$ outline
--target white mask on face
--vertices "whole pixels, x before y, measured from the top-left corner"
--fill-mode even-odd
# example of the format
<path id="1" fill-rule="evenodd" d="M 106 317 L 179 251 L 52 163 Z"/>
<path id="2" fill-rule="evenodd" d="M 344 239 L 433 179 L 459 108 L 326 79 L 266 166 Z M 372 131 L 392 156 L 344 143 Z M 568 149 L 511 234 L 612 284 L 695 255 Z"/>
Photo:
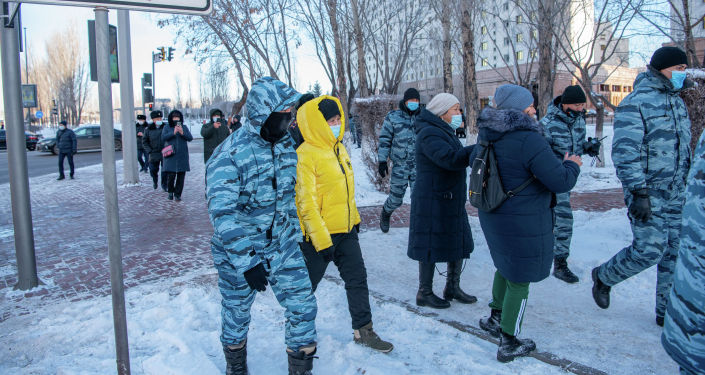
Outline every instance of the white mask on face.
<path id="1" fill-rule="evenodd" d="M 62 125 L 58 128 L 60 128 L 60 130 L 65 130 L 66 128 L 66 127 Z"/>
<path id="2" fill-rule="evenodd" d="M 161 120 L 157 120 L 156 122 L 155 120 L 156 125 L 158 125 L 158 126 L 162 125 L 163 122 Z"/>
<path id="3" fill-rule="evenodd" d="M 145 121 L 143 120 L 141 120 L 137 122 L 141 125 L 144 125 Z"/>

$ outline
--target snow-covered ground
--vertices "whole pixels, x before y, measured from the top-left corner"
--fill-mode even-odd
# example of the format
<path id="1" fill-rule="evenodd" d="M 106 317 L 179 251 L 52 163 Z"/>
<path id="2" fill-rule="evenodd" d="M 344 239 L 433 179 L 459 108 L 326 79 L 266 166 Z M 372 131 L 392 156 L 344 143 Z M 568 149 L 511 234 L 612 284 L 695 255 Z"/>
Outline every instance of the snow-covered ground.
<path id="1" fill-rule="evenodd" d="M 677 367 L 660 346 L 661 329 L 654 324 L 655 269 L 651 269 L 613 288 L 611 309 L 601 310 L 595 305 L 590 294 L 590 269 L 608 258 L 631 240 L 625 209 L 602 213 L 576 212 L 575 234 L 570 264 L 582 280 L 576 285 L 565 284 L 552 277 L 532 286 L 521 336 L 535 339 L 538 349 L 613 374 L 636 375 L 677 373 Z M 455 329 L 441 321 L 454 321 L 476 326 L 478 319 L 487 314 L 494 268 L 476 217 L 471 219 L 476 247 L 465 267 L 461 282 L 464 289 L 480 299 L 473 305 L 454 304 L 447 310 L 422 310 L 438 314 L 430 317 L 419 316 L 396 303 L 381 299 L 372 299 L 374 327 L 381 336 L 395 343 L 395 350 L 390 355 L 378 354 L 353 344 L 344 288 L 325 279 L 316 293 L 319 307 L 317 321 L 319 349 L 314 371 L 319 374 L 562 374 L 561 370 L 532 358 L 523 358 L 506 365 L 495 361 L 496 345 Z M 214 283 L 214 269 L 197 269 L 178 280 L 165 280 L 127 290 L 127 313 L 133 374 L 223 374 L 224 362 L 218 337 L 220 329 L 220 296 Z M 72 303 L 62 303 L 36 310 L 32 314 L 8 319 L 0 324 L 0 374 L 115 374 L 114 350 L 110 296 Z M 387 235 L 377 231 L 362 232 L 361 239 L 370 288 L 377 295 L 387 296 L 413 304 L 417 286 L 417 264 L 406 257 L 408 230 L 394 228 Z M 269 289 L 255 300 L 247 355 L 252 374 L 279 374 L 287 372 L 283 338 L 283 311 Z M 436 275 L 435 291 L 441 293 L 444 279 Z M 337 277 L 337 270 L 332 266 L 327 270 L 330 276 Z"/>

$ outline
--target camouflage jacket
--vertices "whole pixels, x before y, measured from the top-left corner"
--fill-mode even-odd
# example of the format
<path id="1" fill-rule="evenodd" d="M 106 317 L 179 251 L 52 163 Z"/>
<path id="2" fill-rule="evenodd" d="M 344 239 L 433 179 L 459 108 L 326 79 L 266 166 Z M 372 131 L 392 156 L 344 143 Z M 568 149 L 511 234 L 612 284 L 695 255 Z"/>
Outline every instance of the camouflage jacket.
<path id="1" fill-rule="evenodd" d="M 582 155 L 586 153 L 585 146 L 587 145 L 586 136 L 586 126 L 584 117 L 580 116 L 572 118 L 560 108 L 561 96 L 557 96 L 548 108 L 546 116 L 541 119 L 540 123 L 544 129 L 544 135 L 555 154 L 562 160 L 567 151 L 569 154 Z"/>
<path id="2" fill-rule="evenodd" d="M 691 125 L 686 107 L 679 95 L 679 90 L 675 90 L 671 82 L 660 73 L 649 67 L 648 71 L 638 74 L 634 84 L 634 90 L 619 105 L 615 114 L 612 156 L 617 175 L 626 191 L 631 191 L 642 188 L 657 189 L 667 189 L 684 186 L 690 165 L 691 157 L 690 145 L 691 135 L 690 129 Z"/>
<path id="3" fill-rule="evenodd" d="M 301 241 L 302 237 L 294 199 L 297 158 L 292 139 L 288 133 L 273 145 L 260 136 L 260 126 L 272 112 L 282 110 L 294 105 L 300 94 L 279 81 L 266 77 L 254 82 L 246 103 L 246 115 L 242 119 L 242 129 L 234 133 L 216 148 L 206 165 L 206 195 L 210 219 L 214 229 L 212 245 L 223 248 L 226 259 L 214 259 L 214 263 L 229 262 L 240 274 L 268 258 L 264 251 L 270 242 L 278 240 L 281 248 L 288 248 L 291 243 Z"/>
<path id="4" fill-rule="evenodd" d="M 390 159 L 396 165 L 407 165 L 413 168 L 415 165 L 415 132 L 414 123 L 419 110 L 409 113 L 405 108 L 404 104 L 400 102 L 400 109 L 389 112 L 385 117 L 379 138 L 378 153 L 378 161 L 382 162 Z"/>

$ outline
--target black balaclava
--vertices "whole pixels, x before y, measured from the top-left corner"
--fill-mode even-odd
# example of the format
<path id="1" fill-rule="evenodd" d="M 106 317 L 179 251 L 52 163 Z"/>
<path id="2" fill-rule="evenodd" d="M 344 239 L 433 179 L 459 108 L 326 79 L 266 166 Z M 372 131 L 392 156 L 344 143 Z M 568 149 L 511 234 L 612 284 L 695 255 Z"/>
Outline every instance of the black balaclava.
<path id="1" fill-rule="evenodd" d="M 260 134 L 262 138 L 271 143 L 274 143 L 280 140 L 286 133 L 292 118 L 292 112 L 272 112 L 261 126 Z"/>

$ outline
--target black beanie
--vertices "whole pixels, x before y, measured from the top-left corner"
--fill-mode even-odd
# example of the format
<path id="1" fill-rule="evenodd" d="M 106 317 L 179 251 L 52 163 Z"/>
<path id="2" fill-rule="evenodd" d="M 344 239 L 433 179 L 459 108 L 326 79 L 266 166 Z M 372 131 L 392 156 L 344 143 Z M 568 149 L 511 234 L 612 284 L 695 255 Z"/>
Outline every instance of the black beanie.
<path id="1" fill-rule="evenodd" d="M 586 103 L 587 99 L 585 94 L 580 86 L 576 85 L 566 87 L 561 97 L 561 104 L 573 104 Z"/>
<path id="2" fill-rule="evenodd" d="M 162 118 L 163 116 L 161 111 L 157 110 L 150 112 L 150 118 L 153 119 L 158 118 Z"/>
<path id="3" fill-rule="evenodd" d="M 320 111 L 323 115 L 326 121 L 330 119 L 337 115 L 340 115 L 340 111 L 337 104 L 334 100 L 328 99 L 324 99 L 319 102 L 318 107 Z"/>
<path id="4" fill-rule="evenodd" d="M 421 100 L 420 99 L 420 95 L 417 89 L 413 88 L 410 88 L 405 91 L 402 101 L 403 102 L 405 102 L 411 99 Z"/>
<path id="5" fill-rule="evenodd" d="M 687 57 L 685 52 L 680 49 L 676 47 L 662 47 L 657 50 L 653 53 L 650 63 L 651 67 L 658 71 L 674 66 L 683 64 L 687 64 Z"/>
<path id="6" fill-rule="evenodd" d="M 137 115 L 136 119 L 139 120 L 146 120 L 146 116 L 141 114 L 139 115 Z"/>

